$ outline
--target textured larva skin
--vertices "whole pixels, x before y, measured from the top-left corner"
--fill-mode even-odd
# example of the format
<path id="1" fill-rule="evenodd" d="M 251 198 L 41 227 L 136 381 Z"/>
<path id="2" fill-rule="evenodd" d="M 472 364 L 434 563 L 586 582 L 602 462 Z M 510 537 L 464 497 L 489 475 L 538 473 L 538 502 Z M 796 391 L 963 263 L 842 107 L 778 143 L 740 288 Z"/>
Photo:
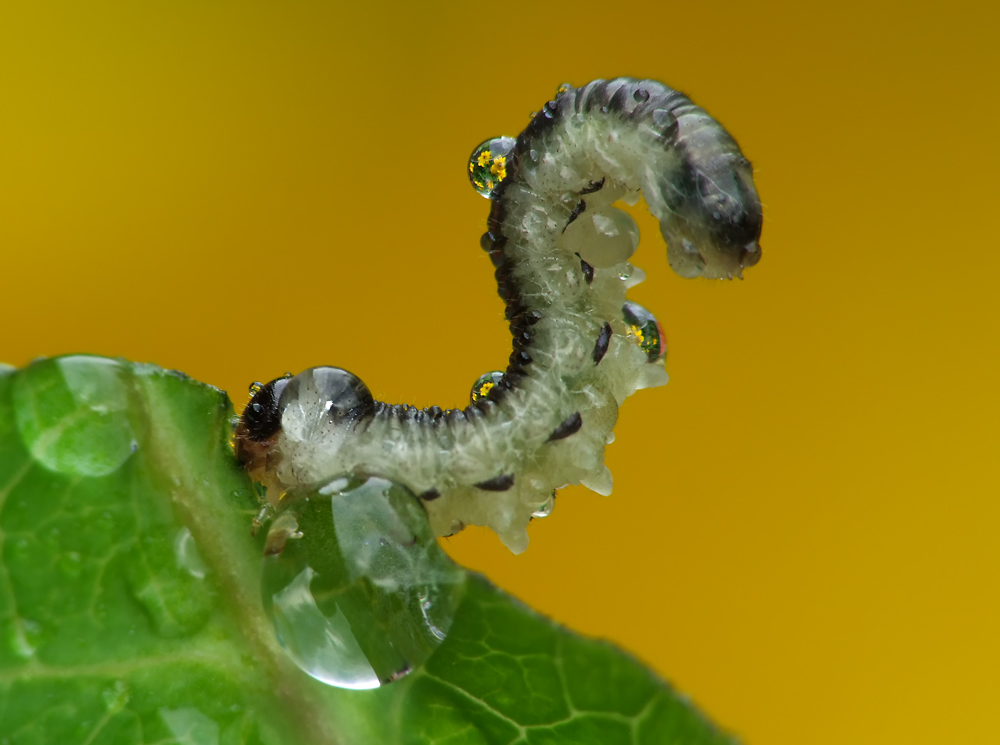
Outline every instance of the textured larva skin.
<path id="1" fill-rule="evenodd" d="M 435 533 L 447 536 L 471 524 L 489 526 L 516 554 L 528 546 L 527 523 L 555 489 L 576 482 L 609 495 L 613 479 L 603 460 L 622 401 L 638 389 L 662 385 L 668 380 L 661 361 L 653 364 L 629 335 L 621 314 L 627 288 L 642 280 L 642 272 L 626 262 L 592 267 L 582 262 L 565 229 L 578 214 L 606 211 L 616 199 L 642 193 L 667 242 L 671 266 L 683 277 L 731 278 L 758 260 L 761 214 L 749 164 L 724 129 L 683 95 L 659 83 L 626 79 L 594 82 L 580 89 L 566 88 L 537 114 L 519 138 L 507 164 L 507 176 L 495 191 L 483 246 L 491 258 L 515 343 L 503 381 L 484 399 L 462 410 L 445 411 L 375 403 L 373 412 L 345 423 L 323 415 L 321 398 L 305 390 L 281 412 L 281 429 L 269 445 L 266 465 L 256 464 L 257 474 L 278 491 L 314 484 L 347 471 L 376 475 L 402 483 L 421 495 Z"/>

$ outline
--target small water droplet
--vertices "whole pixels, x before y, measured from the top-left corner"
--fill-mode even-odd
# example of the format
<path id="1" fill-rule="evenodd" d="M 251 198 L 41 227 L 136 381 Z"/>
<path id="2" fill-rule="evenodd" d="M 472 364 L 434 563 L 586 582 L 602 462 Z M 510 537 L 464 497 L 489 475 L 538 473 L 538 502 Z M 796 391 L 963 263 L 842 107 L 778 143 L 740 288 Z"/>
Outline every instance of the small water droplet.
<path id="1" fill-rule="evenodd" d="M 622 307 L 623 316 L 628 332 L 628 336 L 637 340 L 641 350 L 646 353 L 648 362 L 653 363 L 662 361 L 666 356 L 666 348 L 665 339 L 661 328 L 656 318 L 650 312 L 640 305 L 627 300 Z"/>
<path id="2" fill-rule="evenodd" d="M 503 377 L 503 373 L 499 371 L 494 371 L 482 375 L 473 385 L 470 395 L 470 400 L 473 404 L 488 397 L 489 393 L 499 384 Z"/>
<path id="3" fill-rule="evenodd" d="M 469 159 L 468 168 L 470 182 L 478 193 L 487 198 L 491 198 L 500 183 L 507 178 L 508 158 L 516 143 L 515 138 L 505 137 L 498 137 L 483 142 L 474 150 Z"/>
<path id="4" fill-rule="evenodd" d="M 439 547 L 418 499 L 405 487 L 383 479 L 339 477 L 337 487 L 290 494 L 283 502 L 274 530 L 285 516 L 294 522 L 300 537 L 285 541 L 280 551 L 263 559 L 262 590 L 266 611 L 272 620 L 280 643 L 299 667 L 314 678 L 333 686 L 355 689 L 373 688 L 393 681 L 420 667 L 446 636 L 459 601 L 464 572 L 450 561 Z"/>
<path id="5" fill-rule="evenodd" d="M 532 513 L 532 517 L 537 518 L 544 518 L 550 515 L 554 508 L 556 492 L 554 490 L 551 495 L 541 504 L 537 510 Z"/>
<path id="6" fill-rule="evenodd" d="M 184 571 L 196 579 L 204 579 L 207 572 L 207 567 L 199 552 L 193 536 L 190 530 L 185 525 L 177 533 L 174 540 L 174 552 L 177 565 Z"/>
<path id="7" fill-rule="evenodd" d="M 642 89 L 636 89 L 633 93 L 633 97 L 634 101 L 641 103 L 647 101 L 650 96 L 648 90 Z"/>
<path id="8" fill-rule="evenodd" d="M 539 155 L 537 150 L 531 149 L 529 152 L 529 157 L 533 162 L 537 163 L 539 159 Z"/>
<path id="9" fill-rule="evenodd" d="M 569 83 L 564 82 L 557 87 L 555 97 L 558 97 L 574 89 L 574 87 Z"/>
<path id="10" fill-rule="evenodd" d="M 16 659 L 24 661 L 31 659 L 36 654 L 36 648 L 29 642 L 26 628 L 22 619 L 15 618 L 6 625 L 5 634 L 5 646 L 12 656 Z"/>

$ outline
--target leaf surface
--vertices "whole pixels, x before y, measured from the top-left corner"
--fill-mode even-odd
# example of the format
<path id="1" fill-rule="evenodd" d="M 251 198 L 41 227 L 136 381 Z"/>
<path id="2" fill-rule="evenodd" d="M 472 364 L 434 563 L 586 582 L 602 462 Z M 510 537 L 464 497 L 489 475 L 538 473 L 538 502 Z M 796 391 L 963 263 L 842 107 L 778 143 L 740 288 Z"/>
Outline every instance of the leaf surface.
<path id="1" fill-rule="evenodd" d="M 373 691 L 349 691 L 327 687 L 298 670 L 278 644 L 259 595 L 263 536 L 250 537 L 250 523 L 259 506 L 255 490 L 234 460 L 228 441 L 234 409 L 223 392 L 153 366 L 77 355 L 39 361 L 20 371 L 0 368 L 0 745 L 115 744 L 198 745 L 408 743 L 427 745 L 591 743 L 644 745 L 731 742 L 673 690 L 634 660 L 605 643 L 581 638 L 545 619 L 471 573 L 448 638 L 424 666 L 401 681 Z"/>

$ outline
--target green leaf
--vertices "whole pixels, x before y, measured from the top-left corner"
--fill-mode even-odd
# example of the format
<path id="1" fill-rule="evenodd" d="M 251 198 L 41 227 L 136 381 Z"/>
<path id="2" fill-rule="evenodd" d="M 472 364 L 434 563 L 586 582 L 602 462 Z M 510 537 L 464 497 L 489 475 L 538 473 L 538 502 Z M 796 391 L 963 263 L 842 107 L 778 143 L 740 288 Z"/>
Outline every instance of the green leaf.
<path id="1" fill-rule="evenodd" d="M 474 743 L 700 743 L 730 742 L 662 681 L 614 647 L 577 636 L 539 616 L 477 576 L 469 575 L 450 635 L 423 668 L 398 682 L 373 691 L 345 691 L 324 685 L 298 670 L 278 643 L 260 597 L 262 536 L 251 538 L 250 523 L 259 507 L 255 491 L 235 462 L 228 443 L 233 406 L 222 392 L 153 366 L 78 356 L 38 361 L 22 371 L 0 370 L 0 745 L 175 743 L 188 745 L 406 743 L 462 745 Z"/>

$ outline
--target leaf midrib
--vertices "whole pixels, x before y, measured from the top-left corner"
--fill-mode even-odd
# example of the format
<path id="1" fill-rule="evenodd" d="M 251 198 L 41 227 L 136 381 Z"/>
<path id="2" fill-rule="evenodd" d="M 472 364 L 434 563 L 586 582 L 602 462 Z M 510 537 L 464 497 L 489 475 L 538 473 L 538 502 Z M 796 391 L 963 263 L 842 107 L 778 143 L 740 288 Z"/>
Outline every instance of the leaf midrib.
<path id="1" fill-rule="evenodd" d="M 250 648 L 260 671 L 265 673 L 270 685 L 266 686 L 278 699 L 288 725 L 297 731 L 298 742 L 308 745 L 334 745 L 338 740 L 326 709 L 311 689 L 315 684 L 293 665 L 277 642 L 270 622 L 264 613 L 257 591 L 258 584 L 247 581 L 259 572 L 259 560 L 249 539 L 250 525 L 235 525 L 237 516 L 222 510 L 218 490 L 198 483 L 183 464 L 198 461 L 182 450 L 187 439 L 172 417 L 173 405 L 159 396 L 159 387 L 154 384 L 156 376 L 137 369 L 135 379 L 141 393 L 150 445 L 158 455 L 153 461 L 170 487 L 171 498 L 181 521 L 192 533 L 203 559 L 216 578 L 224 599 L 223 604 L 234 628 L 239 629 Z M 218 406 L 211 427 L 211 442 L 219 442 L 222 427 L 226 421 L 225 406 Z M 237 539 L 240 535 L 249 536 L 244 544 Z"/>

